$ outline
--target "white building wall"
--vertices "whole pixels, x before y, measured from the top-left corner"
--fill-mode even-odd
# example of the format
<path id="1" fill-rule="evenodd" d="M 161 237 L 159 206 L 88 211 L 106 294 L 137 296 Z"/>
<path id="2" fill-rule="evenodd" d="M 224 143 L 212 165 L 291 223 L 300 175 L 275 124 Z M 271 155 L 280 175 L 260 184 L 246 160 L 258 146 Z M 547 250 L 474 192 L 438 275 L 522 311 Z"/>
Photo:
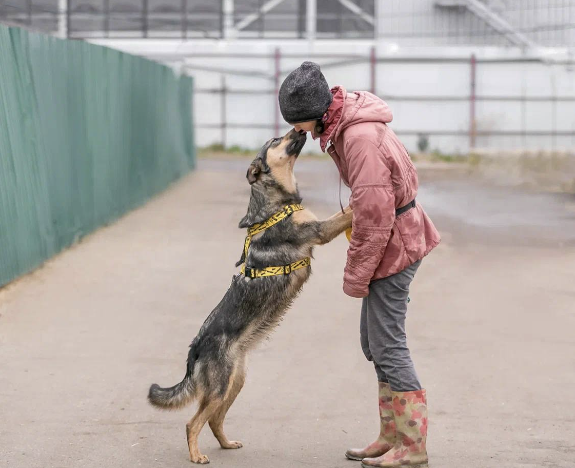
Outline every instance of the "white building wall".
<path id="1" fill-rule="evenodd" d="M 548 61 L 536 61 L 537 53 L 527 54 L 517 49 L 489 48 L 401 48 L 384 41 L 377 44 L 376 93 L 390 104 L 395 117 L 391 125 L 410 151 L 417 148 L 417 133 L 429 134 L 430 148 L 448 152 L 465 152 L 469 150 L 470 106 L 470 57 L 473 52 L 477 57 L 476 80 L 476 123 L 478 134 L 475 147 L 499 149 L 558 149 L 575 147 L 575 67 L 562 62 L 567 56 L 547 51 Z M 113 45 L 124 50 L 168 60 L 175 54 L 185 58 L 185 70 L 195 77 L 196 91 L 194 109 L 197 126 L 196 132 L 198 146 L 222 142 L 222 95 L 218 91 L 224 75 L 227 90 L 225 145 L 256 148 L 273 135 L 277 101 L 274 88 L 275 61 L 273 56 L 277 47 L 281 50 L 281 80 L 308 57 L 319 63 L 330 85 L 343 85 L 349 90 L 369 90 L 371 81 L 369 57 L 373 43 L 369 41 L 280 41 L 188 42 L 116 41 Z M 362 56 L 365 60 L 355 63 L 338 65 L 337 54 Z M 318 145 L 309 142 L 307 149 L 317 151 Z M 248 58 L 238 54 L 260 55 L 264 58 Z M 260 94 L 235 94 L 234 91 L 245 92 L 250 90 Z M 287 125 L 281 121 L 281 132 L 287 130 Z M 495 132 L 482 136 L 481 132 Z"/>

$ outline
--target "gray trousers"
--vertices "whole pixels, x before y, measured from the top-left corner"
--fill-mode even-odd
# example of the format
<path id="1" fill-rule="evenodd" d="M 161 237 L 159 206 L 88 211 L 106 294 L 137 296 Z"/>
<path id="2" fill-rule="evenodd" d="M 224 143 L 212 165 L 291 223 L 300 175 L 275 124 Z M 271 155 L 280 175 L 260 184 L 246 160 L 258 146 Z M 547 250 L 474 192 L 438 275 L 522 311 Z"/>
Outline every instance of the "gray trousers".
<path id="1" fill-rule="evenodd" d="M 391 276 L 371 282 L 369 286 L 369 295 L 363 299 L 360 324 L 360 331 L 361 345 L 366 358 L 374 363 L 379 382 L 389 382 L 392 391 L 400 392 L 418 390 L 422 388 L 415 371 L 406 340 L 405 323 L 409 290 L 409 286 L 422 260 L 420 260 L 400 272 Z"/>

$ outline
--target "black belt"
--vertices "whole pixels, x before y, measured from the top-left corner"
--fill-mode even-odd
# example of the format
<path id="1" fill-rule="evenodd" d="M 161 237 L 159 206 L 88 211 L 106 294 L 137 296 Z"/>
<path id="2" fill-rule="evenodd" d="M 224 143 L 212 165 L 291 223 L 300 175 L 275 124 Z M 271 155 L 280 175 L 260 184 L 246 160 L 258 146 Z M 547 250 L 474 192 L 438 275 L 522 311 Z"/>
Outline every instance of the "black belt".
<path id="1" fill-rule="evenodd" d="M 396 209 L 395 213 L 396 217 L 409 210 L 416 207 L 416 201 L 415 199 L 411 201 L 411 202 L 404 206 Z"/>

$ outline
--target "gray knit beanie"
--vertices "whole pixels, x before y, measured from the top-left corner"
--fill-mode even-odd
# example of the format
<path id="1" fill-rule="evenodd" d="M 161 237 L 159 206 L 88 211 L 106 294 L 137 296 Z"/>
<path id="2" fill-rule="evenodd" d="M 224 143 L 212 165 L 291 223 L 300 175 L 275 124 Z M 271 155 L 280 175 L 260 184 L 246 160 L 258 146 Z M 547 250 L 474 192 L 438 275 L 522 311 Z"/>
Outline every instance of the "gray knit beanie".
<path id="1" fill-rule="evenodd" d="M 328 85 L 320 69 L 319 65 L 313 62 L 307 61 L 290 73 L 283 82 L 279 91 L 279 102 L 280 110 L 285 121 L 289 123 L 296 123 L 320 119 L 330 106 L 333 98 Z"/>

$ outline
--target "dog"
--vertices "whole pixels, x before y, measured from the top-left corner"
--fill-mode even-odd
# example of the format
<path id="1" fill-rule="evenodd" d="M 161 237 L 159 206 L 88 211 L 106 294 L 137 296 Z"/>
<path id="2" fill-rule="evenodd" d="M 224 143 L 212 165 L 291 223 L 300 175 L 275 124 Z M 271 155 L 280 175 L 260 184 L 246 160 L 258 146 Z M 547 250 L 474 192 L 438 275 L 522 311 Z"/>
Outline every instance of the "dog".
<path id="1" fill-rule="evenodd" d="M 306 141 L 306 135 L 292 130 L 284 136 L 268 140 L 249 167 L 246 177 L 252 189 L 247 212 L 239 224 L 239 228 L 253 228 L 274 219 L 276 223 L 247 239 L 242 257 L 236 266 L 244 263 L 243 272 L 236 275 L 224 297 L 207 318 L 190 346 L 185 377 L 181 382 L 170 388 L 162 388 L 155 384 L 150 387 L 148 397 L 150 404 L 163 409 L 179 409 L 196 399 L 199 405 L 196 413 L 186 426 L 189 453 L 192 463 L 209 464 L 209 458 L 201 453 L 198 447 L 198 436 L 206 421 L 223 449 L 234 449 L 242 447 L 241 442 L 228 440 L 222 427 L 226 414 L 244 385 L 247 353 L 276 327 L 312 273 L 308 261 L 301 260 L 311 258 L 314 246 L 327 243 L 351 226 L 352 213 L 349 207 L 321 222 L 307 209 L 303 209 L 293 170 L 294 164 Z M 247 277 L 259 271 L 270 271 L 270 267 L 276 267 L 271 276 Z M 294 210 L 285 211 L 290 205 Z"/>

